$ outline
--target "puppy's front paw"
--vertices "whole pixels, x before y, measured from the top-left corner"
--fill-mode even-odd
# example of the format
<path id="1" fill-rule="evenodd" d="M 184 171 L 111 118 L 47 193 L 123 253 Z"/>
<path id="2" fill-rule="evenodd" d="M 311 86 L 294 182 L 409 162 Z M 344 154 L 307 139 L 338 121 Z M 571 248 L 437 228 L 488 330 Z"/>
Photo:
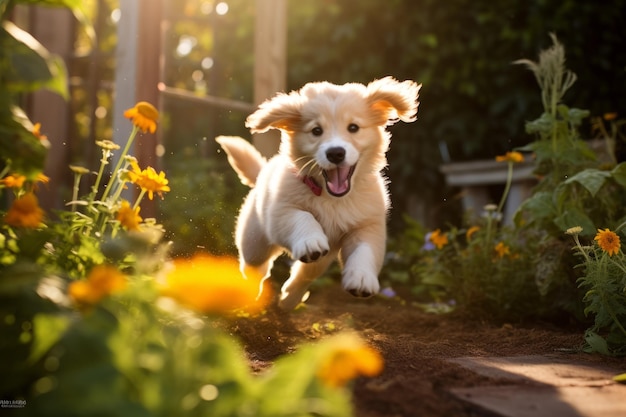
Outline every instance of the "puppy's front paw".
<path id="1" fill-rule="evenodd" d="M 366 298 L 378 293 L 380 289 L 380 286 L 378 280 L 377 275 L 370 271 L 365 269 L 360 269 L 355 268 L 344 270 L 342 281 L 343 288 L 355 297 L 361 297 Z"/>
<path id="2" fill-rule="evenodd" d="M 317 234 L 295 243 L 291 251 L 292 257 L 306 263 L 314 262 L 329 253 L 329 247 L 328 240 L 324 234 Z"/>

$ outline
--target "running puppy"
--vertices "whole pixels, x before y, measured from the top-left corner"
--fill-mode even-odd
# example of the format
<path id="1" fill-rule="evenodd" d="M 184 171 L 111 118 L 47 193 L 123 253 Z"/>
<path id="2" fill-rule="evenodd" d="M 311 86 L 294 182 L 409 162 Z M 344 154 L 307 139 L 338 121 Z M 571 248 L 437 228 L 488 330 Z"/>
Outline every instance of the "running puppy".
<path id="1" fill-rule="evenodd" d="M 279 94 L 263 103 L 246 119 L 246 126 L 255 134 L 274 128 L 282 132 L 280 152 L 268 161 L 247 141 L 241 138 L 220 136 L 216 139 L 227 154 L 230 163 L 244 184 L 252 187 L 241 208 L 236 227 L 236 241 L 243 273 L 249 268 L 258 269 L 265 278 L 269 277 L 274 260 L 286 250 L 295 261 L 289 278 L 282 287 L 279 303 L 280 308 L 292 309 L 302 300 L 311 282 L 323 273 L 334 259 L 339 258 L 342 266 L 342 287 L 357 297 L 367 297 L 379 292 L 378 277 L 385 253 L 386 233 L 386 214 L 389 204 L 386 180 L 380 173 L 387 163 L 385 154 L 389 146 L 390 134 L 385 128 L 397 121 L 413 122 L 416 118 L 420 85 L 412 81 L 399 82 L 390 76 L 365 85 L 354 83 L 335 85 L 327 82 L 309 83 L 299 90 L 286 94 Z"/>

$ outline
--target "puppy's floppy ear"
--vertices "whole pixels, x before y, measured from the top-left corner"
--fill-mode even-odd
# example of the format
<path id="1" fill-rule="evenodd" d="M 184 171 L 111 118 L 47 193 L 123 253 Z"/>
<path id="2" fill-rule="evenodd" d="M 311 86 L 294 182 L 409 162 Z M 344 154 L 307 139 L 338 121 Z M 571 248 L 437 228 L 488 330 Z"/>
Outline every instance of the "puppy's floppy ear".
<path id="1" fill-rule="evenodd" d="M 246 119 L 245 126 L 250 129 L 252 133 L 262 133 L 272 128 L 284 130 L 288 132 L 294 131 L 301 122 L 301 108 L 302 98 L 298 92 L 292 92 L 288 94 L 280 93 L 272 98 L 267 100 L 260 105 L 259 108 Z"/>
<path id="2" fill-rule="evenodd" d="M 381 118 L 381 124 L 394 124 L 398 119 L 406 122 L 412 122 L 416 120 L 418 105 L 419 91 L 422 85 L 410 80 L 400 82 L 390 76 L 373 81 L 367 85 L 367 101 L 370 106 Z"/>

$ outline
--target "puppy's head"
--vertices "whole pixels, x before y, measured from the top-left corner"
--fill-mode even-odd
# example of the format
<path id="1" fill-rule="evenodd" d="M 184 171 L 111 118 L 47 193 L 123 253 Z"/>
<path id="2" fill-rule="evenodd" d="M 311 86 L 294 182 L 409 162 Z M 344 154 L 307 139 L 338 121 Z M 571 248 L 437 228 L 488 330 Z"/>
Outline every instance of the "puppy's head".
<path id="1" fill-rule="evenodd" d="M 254 133 L 261 133 L 272 128 L 279 129 L 283 132 L 280 152 L 290 158 L 299 174 L 312 177 L 317 181 L 324 183 L 329 194 L 338 197 L 346 195 L 352 188 L 352 184 L 364 173 L 378 173 L 386 164 L 385 153 L 388 147 L 390 134 L 384 128 L 400 120 L 410 123 L 416 119 L 419 90 L 421 86 L 412 81 L 400 82 L 390 77 L 372 81 L 367 85 L 351 83 L 340 86 L 326 82 L 310 83 L 299 90 L 286 94 L 280 94 L 261 104 L 257 110 L 246 119 L 246 126 Z"/>

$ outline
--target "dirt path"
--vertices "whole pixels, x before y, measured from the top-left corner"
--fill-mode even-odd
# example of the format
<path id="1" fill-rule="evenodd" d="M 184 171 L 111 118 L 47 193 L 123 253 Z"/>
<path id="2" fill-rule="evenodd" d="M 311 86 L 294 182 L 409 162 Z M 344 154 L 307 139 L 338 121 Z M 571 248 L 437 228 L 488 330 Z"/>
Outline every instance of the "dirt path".
<path id="1" fill-rule="evenodd" d="M 442 315 L 427 314 L 404 300 L 378 298 L 359 300 L 345 294 L 336 284 L 314 289 L 305 308 L 289 313 L 271 311 L 262 317 L 238 320 L 232 323 L 232 331 L 244 342 L 253 368 L 264 369 L 277 357 L 292 351 L 302 342 L 314 340 L 341 329 L 353 329 L 359 331 L 365 339 L 382 352 L 385 359 L 385 371 L 376 378 L 357 380 L 355 387 L 355 408 L 357 417 L 393 417 L 397 416 L 454 417 L 485 415 L 452 395 L 449 389 L 512 384 L 510 380 L 481 375 L 448 360 L 452 358 L 560 354 L 578 357 L 581 361 L 598 362 L 609 362 L 614 360 L 594 355 L 573 352 L 581 346 L 584 328 L 573 326 L 558 327 L 549 323 L 496 324 L 473 320 L 460 314 Z"/>

